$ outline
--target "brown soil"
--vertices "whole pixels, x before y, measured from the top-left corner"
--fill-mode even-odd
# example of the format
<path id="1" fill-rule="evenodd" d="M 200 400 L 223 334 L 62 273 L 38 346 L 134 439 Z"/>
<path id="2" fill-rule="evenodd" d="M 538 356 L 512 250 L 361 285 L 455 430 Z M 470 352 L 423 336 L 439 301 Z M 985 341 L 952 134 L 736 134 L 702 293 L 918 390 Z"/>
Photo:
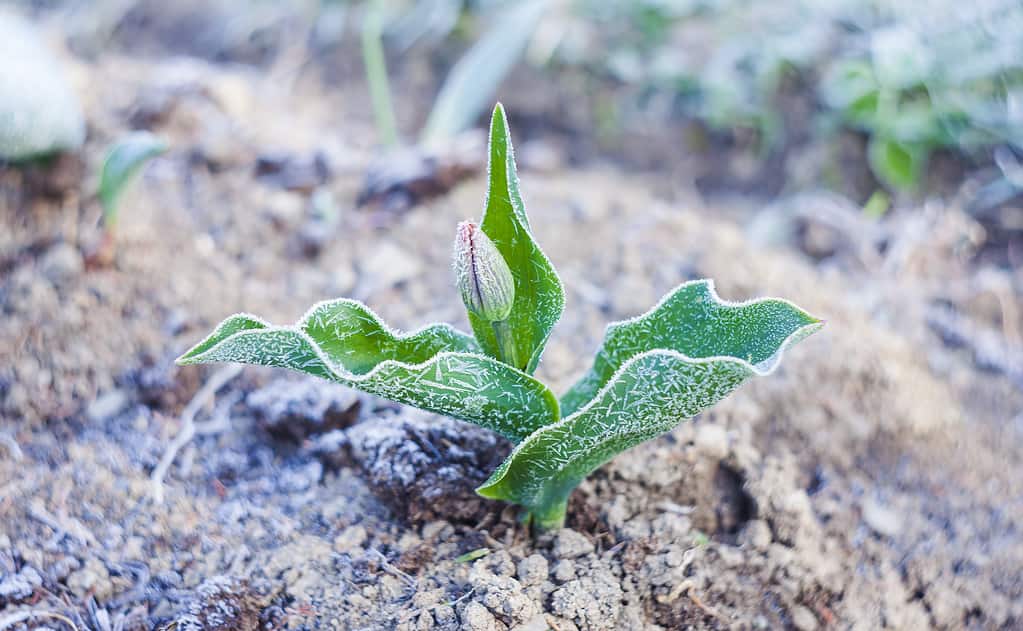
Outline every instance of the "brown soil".
<path id="1" fill-rule="evenodd" d="M 977 230 L 957 209 L 932 205 L 867 225 L 858 219 L 847 225 L 781 214 L 799 248 L 767 249 L 721 215 L 742 216 L 741 208 L 709 206 L 665 180 L 595 168 L 524 171 L 522 184 L 535 232 L 565 280 L 569 302 L 539 371 L 560 392 L 585 368 L 607 321 L 635 315 L 683 279 L 710 276 L 727 299 L 780 294 L 829 319 L 826 329 L 792 351 L 780 372 L 746 387 L 707 414 L 615 459 L 581 486 L 572 503 L 568 529 L 536 540 L 516 521 L 514 508 L 478 499 L 470 491 L 508 447 L 483 430 L 268 370 L 247 369 L 199 413 L 200 430 L 168 471 L 163 504 L 154 502 L 150 476 L 180 428 L 181 410 L 217 369 L 175 368 L 171 360 L 225 315 L 243 310 L 288 323 L 319 299 L 347 294 L 364 300 L 396 327 L 411 328 L 436 319 L 467 326 L 449 275 L 449 246 L 456 221 L 479 214 L 485 183 L 478 177 L 399 216 L 352 208 L 365 170 L 375 157 L 370 117 L 360 91 L 328 88 L 318 78 L 188 61 L 156 61 L 106 55 L 74 66 L 91 129 L 80 172 L 56 194 L 10 167 L 0 178 L 0 628 L 59 626 L 58 613 L 84 629 L 608 629 L 1013 629 L 1023 624 L 1023 397 L 1016 345 L 1020 273 L 973 269 L 967 261 Z M 87 267 L 83 256 L 97 240 L 93 180 L 105 143 L 127 129 L 131 120 L 166 136 L 173 145 L 126 198 L 112 267 Z M 330 193 L 340 212 L 332 222 L 314 214 L 311 187 Z M 457 557 L 483 548 L 487 555 L 468 562 Z"/>

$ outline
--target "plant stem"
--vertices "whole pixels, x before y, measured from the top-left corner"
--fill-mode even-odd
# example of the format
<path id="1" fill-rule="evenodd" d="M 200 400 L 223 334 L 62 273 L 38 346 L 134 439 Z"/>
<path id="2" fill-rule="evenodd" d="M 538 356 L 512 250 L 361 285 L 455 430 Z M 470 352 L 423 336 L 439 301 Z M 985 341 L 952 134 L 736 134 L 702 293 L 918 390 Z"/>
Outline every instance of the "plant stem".
<path id="1" fill-rule="evenodd" d="M 383 20 L 383 4 L 378 0 L 372 0 L 367 7 L 362 30 L 362 51 L 377 128 L 383 145 L 390 147 L 398 145 L 397 127 L 392 103 L 385 57 L 382 40 Z"/>
<path id="2" fill-rule="evenodd" d="M 567 509 L 567 496 L 565 499 L 533 509 L 530 513 L 535 528 L 540 531 L 548 531 L 560 529 L 564 526 Z"/>
<path id="3" fill-rule="evenodd" d="M 522 370 L 523 366 L 518 362 L 517 353 L 517 349 L 513 335 L 507 320 L 491 322 L 498 344 L 501 357 L 501 361 Z"/>

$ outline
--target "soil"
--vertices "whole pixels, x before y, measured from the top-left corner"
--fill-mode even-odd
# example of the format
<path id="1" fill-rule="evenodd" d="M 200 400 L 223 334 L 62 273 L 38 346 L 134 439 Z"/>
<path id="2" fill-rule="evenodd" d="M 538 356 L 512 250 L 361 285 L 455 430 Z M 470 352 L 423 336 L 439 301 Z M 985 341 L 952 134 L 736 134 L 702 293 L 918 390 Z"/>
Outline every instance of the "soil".
<path id="1" fill-rule="evenodd" d="M 364 300 L 394 326 L 409 329 L 436 319 L 468 328 L 449 274 L 450 245 L 456 221 L 479 215 L 486 182 L 477 175 L 402 212 L 355 207 L 366 170 L 378 157 L 364 89 L 356 80 L 339 88 L 316 73 L 298 73 L 284 62 L 268 67 L 111 53 L 66 58 L 85 104 L 90 136 L 75 165 L 0 172 L 0 628 L 99 629 L 652 629 L 1014 629 L 1023 625 L 1023 373 L 1019 361 L 1021 271 L 975 266 L 970 255 L 984 242 L 976 224 L 955 205 L 930 202 L 875 222 L 841 211 L 828 196 L 802 199 L 819 213 L 780 203 L 751 222 L 746 201 L 710 201 L 661 173 L 627 174 L 607 166 L 523 168 L 522 185 L 534 232 L 565 280 L 568 305 L 538 373 L 561 392 L 585 369 L 607 322 L 641 313 L 683 279 L 712 277 L 724 298 L 783 295 L 829 320 L 825 330 L 792 350 L 780 372 L 749 384 L 711 411 L 617 458 L 586 480 L 573 497 L 566 530 L 532 537 L 511 507 L 471 493 L 510 446 L 485 430 L 279 371 L 250 368 L 233 377 L 220 368 L 176 368 L 171 361 L 230 312 L 247 311 L 286 324 L 322 298 L 346 295 Z M 108 142 L 131 127 L 152 128 L 172 145 L 124 199 L 113 265 L 89 265 L 86 257 L 99 238 L 93 175 Z M 196 435 L 181 448 L 158 493 L 151 477 L 183 425 L 185 407 L 213 378 L 227 381 L 199 410 Z"/>

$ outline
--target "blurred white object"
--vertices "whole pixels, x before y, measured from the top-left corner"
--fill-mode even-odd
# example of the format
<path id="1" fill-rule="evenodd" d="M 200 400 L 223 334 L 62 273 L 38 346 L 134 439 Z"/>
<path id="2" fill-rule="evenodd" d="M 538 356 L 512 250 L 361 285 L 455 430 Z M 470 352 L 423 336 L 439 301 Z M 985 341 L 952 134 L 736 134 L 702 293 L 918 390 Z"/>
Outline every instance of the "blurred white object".
<path id="1" fill-rule="evenodd" d="M 46 49 L 30 24 L 18 16 L 8 11 L 0 11 L 0 159 L 20 160 L 78 148 L 85 139 L 85 125 L 78 98 L 72 91 L 55 57 Z"/>

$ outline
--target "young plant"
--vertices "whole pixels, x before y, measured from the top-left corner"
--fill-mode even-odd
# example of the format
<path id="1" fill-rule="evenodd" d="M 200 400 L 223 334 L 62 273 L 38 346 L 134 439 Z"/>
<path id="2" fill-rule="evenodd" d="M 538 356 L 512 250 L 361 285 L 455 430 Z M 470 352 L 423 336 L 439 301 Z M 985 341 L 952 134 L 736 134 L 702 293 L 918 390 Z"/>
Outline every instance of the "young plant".
<path id="1" fill-rule="evenodd" d="M 489 189 L 481 225 L 465 222 L 458 226 L 454 254 L 457 281 L 474 335 L 459 332 L 446 324 L 433 324 L 406 335 L 390 329 L 369 308 L 354 300 L 342 299 L 317 304 L 293 326 L 273 326 L 252 315 L 234 315 L 219 325 L 212 334 L 177 360 L 182 365 L 216 362 L 237 362 L 288 368 L 322 377 L 389 399 L 481 425 L 515 442 L 513 452 L 476 491 L 484 497 L 520 504 L 537 527 L 548 530 L 563 525 L 569 494 L 586 476 L 624 450 L 663 433 L 717 402 L 751 377 L 772 372 L 787 347 L 818 329 L 823 323 L 787 301 L 772 298 L 732 304 L 721 300 L 708 280 L 685 282 L 640 317 L 610 325 L 590 370 L 559 401 L 548 387 L 532 377 L 551 331 L 563 311 L 564 295 L 561 281 L 532 234 L 521 197 L 504 110 L 498 104 L 491 120 L 489 152 Z"/>
<path id="2" fill-rule="evenodd" d="M 89 253 L 87 259 L 92 265 L 103 266 L 111 264 L 115 257 L 115 243 L 121 196 L 137 176 L 148 161 L 166 151 L 168 147 L 163 140 L 148 132 L 143 131 L 130 134 L 118 140 L 109 149 L 101 169 L 98 196 L 102 209 L 102 232 L 99 241 Z"/>

